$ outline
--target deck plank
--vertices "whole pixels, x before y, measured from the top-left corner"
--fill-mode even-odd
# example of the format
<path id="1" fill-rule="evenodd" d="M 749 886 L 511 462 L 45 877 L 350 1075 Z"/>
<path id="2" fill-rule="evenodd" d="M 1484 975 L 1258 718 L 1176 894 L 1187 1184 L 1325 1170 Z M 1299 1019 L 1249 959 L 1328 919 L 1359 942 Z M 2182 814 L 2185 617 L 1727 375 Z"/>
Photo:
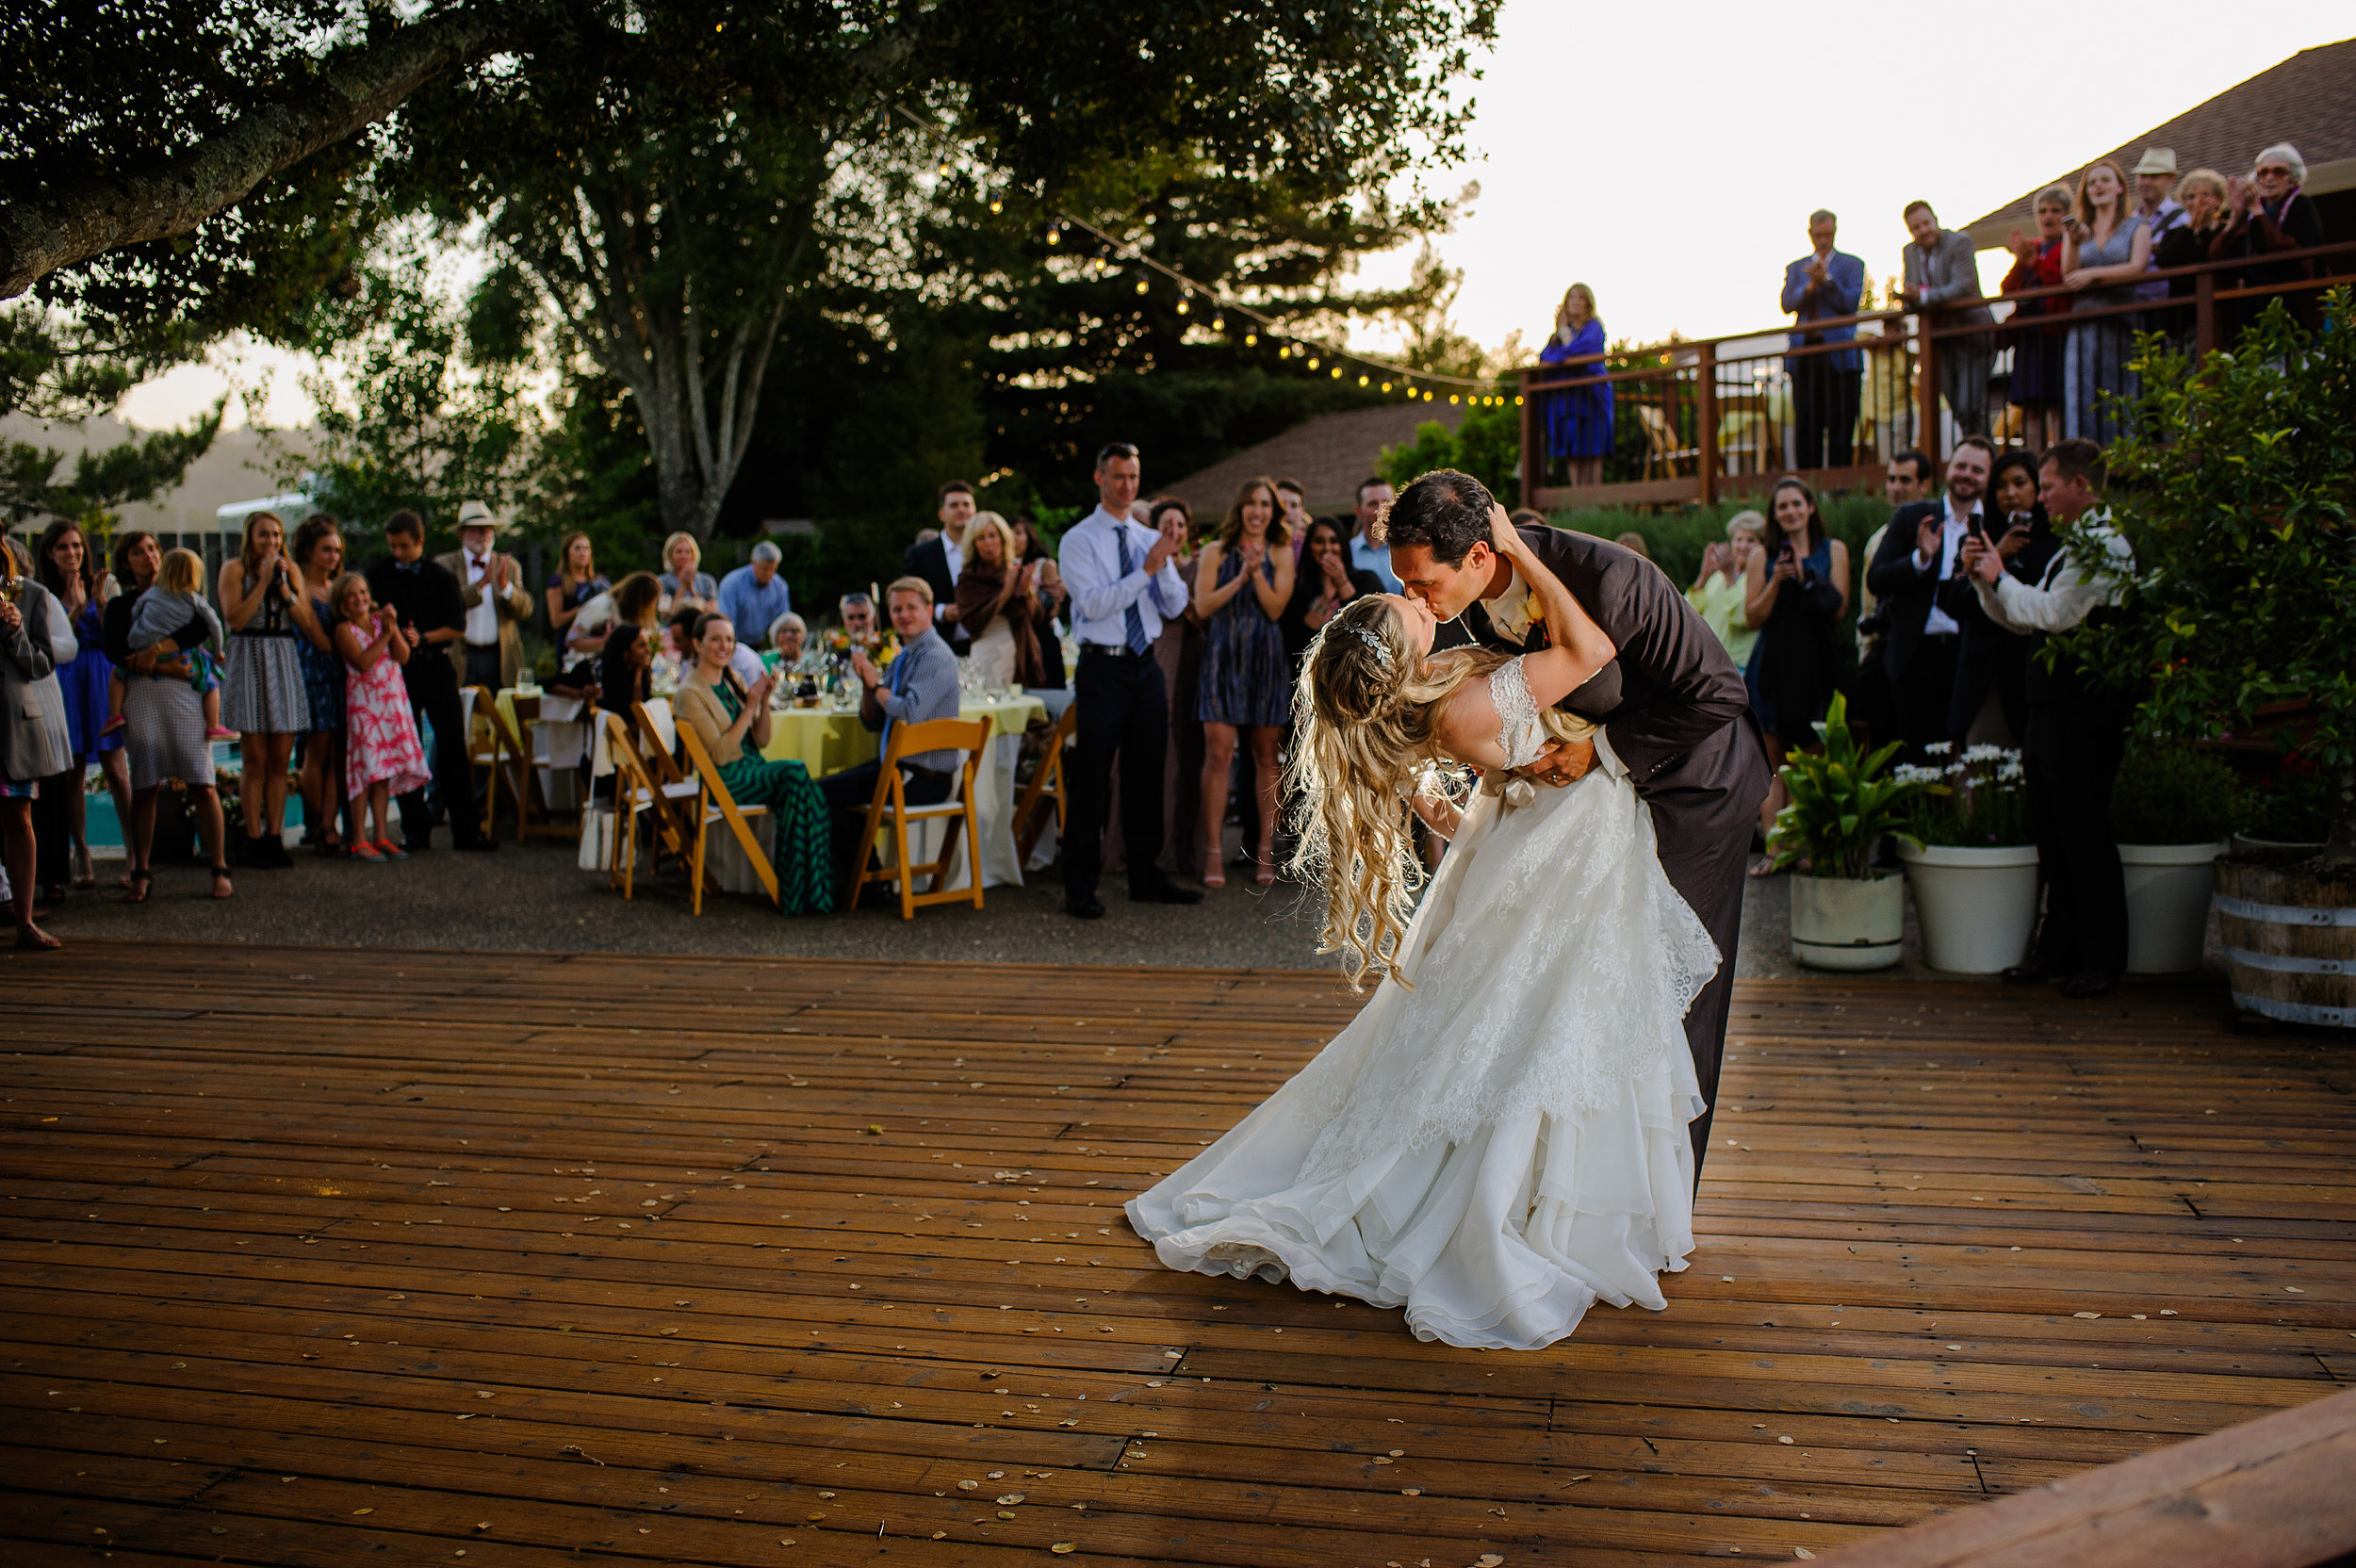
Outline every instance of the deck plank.
<path id="1" fill-rule="evenodd" d="M 14 1560 L 344 1563 L 371 1552 L 494 1562 L 999 1562 L 1073 1542 L 1072 1561 L 1125 1564 L 1552 1561 L 1635 1568 L 1696 1557 L 1817 1555 L 2324 1397 L 2356 1382 L 2356 1070 L 2320 1040 L 2233 1037 L 2200 992 L 2143 991 L 2085 1008 L 1981 987 L 1845 982 L 1741 984 L 1693 1259 L 1661 1315 L 1598 1309 L 1571 1341 L 1537 1355 L 1478 1354 L 1414 1341 L 1394 1314 L 1289 1289 L 1167 1273 L 1124 1225 L 1119 1204 L 1216 1136 L 1314 1053 L 1359 1003 L 1317 973 L 118 946 L 94 940 L 41 959 L 0 955 L 0 1331 L 1 1533 Z M 146 994 L 100 1009 L 135 965 Z"/>

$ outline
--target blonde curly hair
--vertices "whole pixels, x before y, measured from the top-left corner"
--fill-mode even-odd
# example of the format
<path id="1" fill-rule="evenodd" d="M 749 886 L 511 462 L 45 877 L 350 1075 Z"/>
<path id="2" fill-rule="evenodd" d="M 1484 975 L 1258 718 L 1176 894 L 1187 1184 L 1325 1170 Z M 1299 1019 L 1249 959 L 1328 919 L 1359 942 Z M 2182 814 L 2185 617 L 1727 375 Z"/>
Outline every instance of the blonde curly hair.
<path id="1" fill-rule="evenodd" d="M 1307 651 L 1295 694 L 1296 732 L 1286 780 L 1296 800 L 1297 848 L 1288 868 L 1303 884 L 1321 876 L 1328 903 L 1319 952 L 1339 952 L 1351 989 L 1361 991 L 1366 975 L 1396 977 L 1392 966 L 1424 877 L 1410 827 L 1412 801 L 1418 792 L 1461 797 L 1467 776 L 1437 748 L 1435 722 L 1448 698 L 1468 679 L 1489 675 L 1510 656 L 1468 646 L 1424 657 L 1415 648 L 1393 601 L 1366 596 L 1349 604 L 1328 621 Z"/>

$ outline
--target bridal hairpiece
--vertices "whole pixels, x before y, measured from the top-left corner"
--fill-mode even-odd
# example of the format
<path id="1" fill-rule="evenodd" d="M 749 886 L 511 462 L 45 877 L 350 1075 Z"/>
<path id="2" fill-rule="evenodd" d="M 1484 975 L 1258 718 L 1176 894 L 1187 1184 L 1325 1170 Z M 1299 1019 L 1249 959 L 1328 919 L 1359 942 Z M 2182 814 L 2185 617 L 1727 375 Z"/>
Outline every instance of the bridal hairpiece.
<path id="1" fill-rule="evenodd" d="M 1347 629 L 1373 652 L 1378 665 L 1386 675 L 1389 671 L 1391 651 L 1387 642 L 1363 623 L 1350 625 Z"/>

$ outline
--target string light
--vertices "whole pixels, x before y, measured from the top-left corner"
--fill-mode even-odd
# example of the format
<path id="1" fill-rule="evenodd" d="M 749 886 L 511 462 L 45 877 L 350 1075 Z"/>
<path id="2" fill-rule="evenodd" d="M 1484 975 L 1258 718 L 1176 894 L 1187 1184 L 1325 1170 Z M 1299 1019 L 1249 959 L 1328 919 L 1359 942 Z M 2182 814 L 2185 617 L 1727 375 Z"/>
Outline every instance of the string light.
<path id="1" fill-rule="evenodd" d="M 1175 305 L 1176 313 L 1180 315 L 1186 315 L 1189 313 L 1189 304 L 1185 299 L 1181 299 Z"/>
<path id="2" fill-rule="evenodd" d="M 1142 296 L 1149 292 L 1149 281 L 1141 278 L 1136 284 L 1136 292 Z"/>

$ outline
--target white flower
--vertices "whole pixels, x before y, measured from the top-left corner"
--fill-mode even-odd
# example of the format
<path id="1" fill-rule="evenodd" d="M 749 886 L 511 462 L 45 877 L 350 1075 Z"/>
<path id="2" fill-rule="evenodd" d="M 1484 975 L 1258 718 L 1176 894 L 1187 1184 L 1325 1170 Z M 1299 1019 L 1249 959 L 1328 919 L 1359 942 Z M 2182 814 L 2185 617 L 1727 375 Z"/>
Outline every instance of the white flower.
<path id="1" fill-rule="evenodd" d="M 1963 754 L 1963 760 L 1968 763 L 1997 760 L 2013 754 L 2006 748 L 1988 743 L 1971 745 Z"/>
<path id="2" fill-rule="evenodd" d="M 1954 750 L 1952 743 L 1943 742 L 1927 744 L 1922 748 L 1925 756 L 1946 756 Z"/>

